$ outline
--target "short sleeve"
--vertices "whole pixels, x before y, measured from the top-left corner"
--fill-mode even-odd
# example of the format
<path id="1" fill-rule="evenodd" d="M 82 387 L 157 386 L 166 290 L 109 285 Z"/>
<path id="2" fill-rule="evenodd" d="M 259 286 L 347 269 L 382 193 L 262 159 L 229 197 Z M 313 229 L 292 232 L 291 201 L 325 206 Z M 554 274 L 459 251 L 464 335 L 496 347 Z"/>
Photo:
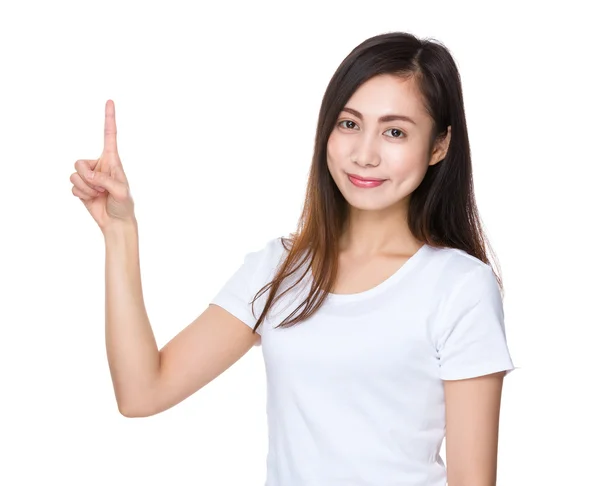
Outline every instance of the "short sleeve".
<path id="1" fill-rule="evenodd" d="M 229 278 L 216 295 L 209 302 L 221 307 L 253 329 L 257 321 L 252 311 L 252 300 L 259 289 L 255 285 L 257 273 L 259 273 L 262 258 L 264 251 L 254 251 L 245 255 L 243 262 L 233 274 Z M 254 308 L 258 311 L 258 300 Z M 261 334 L 260 326 L 256 333 Z M 256 345 L 260 345 L 260 341 Z"/>
<path id="2" fill-rule="evenodd" d="M 471 378 L 502 371 L 510 372 L 514 369 L 506 338 L 502 298 L 495 275 L 490 265 L 484 264 L 470 271 L 456 287 L 446 303 L 440 316 L 436 347 L 439 361 L 440 375 L 441 380 L 455 380 Z"/>

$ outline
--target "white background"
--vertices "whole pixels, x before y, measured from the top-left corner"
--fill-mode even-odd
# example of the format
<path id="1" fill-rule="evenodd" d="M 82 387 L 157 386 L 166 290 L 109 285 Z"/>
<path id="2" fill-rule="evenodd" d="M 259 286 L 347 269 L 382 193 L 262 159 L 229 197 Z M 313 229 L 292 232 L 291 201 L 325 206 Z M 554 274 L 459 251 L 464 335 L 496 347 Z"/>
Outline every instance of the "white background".
<path id="1" fill-rule="evenodd" d="M 500 437 L 498 485 L 599 485 L 598 312 L 598 201 L 597 197 L 599 110 L 598 44 L 591 8 L 572 0 L 564 10 L 544 2 L 482 3 L 393 1 L 301 3 L 220 2 L 200 7 L 200 2 L 3 2 L 0 8 L 0 326 L 0 484 L 125 485 L 263 485 L 267 447 L 264 368 L 260 348 L 255 348 L 216 380 L 175 408 L 148 419 L 126 419 L 117 412 L 104 349 L 104 243 L 101 233 L 70 187 L 76 159 L 99 157 L 103 141 L 104 103 L 115 100 L 120 154 L 132 188 L 139 223 L 142 274 L 146 306 L 160 348 L 200 313 L 248 253 L 261 247 L 270 238 L 293 231 L 301 209 L 321 97 L 334 70 L 353 47 L 372 35 L 399 29 L 443 41 L 453 53 L 461 71 L 472 150 L 477 202 L 504 277 L 506 328 L 516 370 L 505 380 Z"/>

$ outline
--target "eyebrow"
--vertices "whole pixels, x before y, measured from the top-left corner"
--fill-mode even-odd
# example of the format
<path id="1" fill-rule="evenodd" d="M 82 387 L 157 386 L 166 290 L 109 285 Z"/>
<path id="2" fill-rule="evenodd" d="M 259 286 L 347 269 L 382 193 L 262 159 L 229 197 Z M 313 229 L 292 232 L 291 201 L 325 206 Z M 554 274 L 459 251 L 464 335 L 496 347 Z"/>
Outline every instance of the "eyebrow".
<path id="1" fill-rule="evenodd" d="M 398 120 L 406 121 L 416 125 L 416 122 L 408 116 L 402 115 L 391 114 L 389 115 L 384 115 L 377 120 L 381 123 L 384 122 L 388 122 Z M 362 114 L 358 111 L 354 109 L 348 107 L 344 107 L 341 111 L 345 111 L 350 113 L 362 120 L 363 118 Z"/>

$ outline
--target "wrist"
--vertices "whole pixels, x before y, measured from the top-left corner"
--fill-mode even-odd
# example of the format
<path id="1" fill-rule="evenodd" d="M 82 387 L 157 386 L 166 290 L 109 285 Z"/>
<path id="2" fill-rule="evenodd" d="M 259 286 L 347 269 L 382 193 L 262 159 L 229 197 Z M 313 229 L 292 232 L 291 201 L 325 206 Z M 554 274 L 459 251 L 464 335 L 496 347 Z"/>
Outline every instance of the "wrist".
<path id="1" fill-rule="evenodd" d="M 137 220 L 134 218 L 130 219 L 124 220 L 116 220 L 112 222 L 104 228 L 102 230 L 103 235 L 105 240 L 114 239 L 120 239 L 127 236 L 132 235 L 137 236 L 138 227 Z"/>

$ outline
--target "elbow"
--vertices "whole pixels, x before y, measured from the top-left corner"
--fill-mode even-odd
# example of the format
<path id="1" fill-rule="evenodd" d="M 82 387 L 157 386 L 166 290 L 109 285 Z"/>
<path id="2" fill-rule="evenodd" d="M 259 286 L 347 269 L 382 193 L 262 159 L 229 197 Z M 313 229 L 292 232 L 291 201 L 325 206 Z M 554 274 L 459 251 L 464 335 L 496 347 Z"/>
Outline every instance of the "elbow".
<path id="1" fill-rule="evenodd" d="M 119 412 L 123 417 L 128 418 L 138 418 L 142 417 L 142 415 L 134 412 L 133 410 L 127 409 L 120 407 L 119 408 Z"/>
<path id="2" fill-rule="evenodd" d="M 154 415 L 154 412 L 148 409 L 148 407 L 143 407 L 138 404 L 134 404 L 128 403 L 117 402 L 118 410 L 121 415 L 126 418 L 141 418 L 148 417 Z"/>
<path id="3" fill-rule="evenodd" d="M 139 410 L 136 409 L 132 407 L 129 407 L 124 405 L 118 404 L 118 410 L 121 415 L 126 418 L 138 418 L 143 417 L 143 414 L 139 413 Z"/>
<path id="4" fill-rule="evenodd" d="M 156 415 L 166 409 L 160 394 L 155 386 L 150 386 L 143 389 L 137 388 L 136 390 L 128 389 L 129 393 L 125 396 L 116 394 L 118 410 L 123 417 L 130 418 L 144 418 Z"/>

